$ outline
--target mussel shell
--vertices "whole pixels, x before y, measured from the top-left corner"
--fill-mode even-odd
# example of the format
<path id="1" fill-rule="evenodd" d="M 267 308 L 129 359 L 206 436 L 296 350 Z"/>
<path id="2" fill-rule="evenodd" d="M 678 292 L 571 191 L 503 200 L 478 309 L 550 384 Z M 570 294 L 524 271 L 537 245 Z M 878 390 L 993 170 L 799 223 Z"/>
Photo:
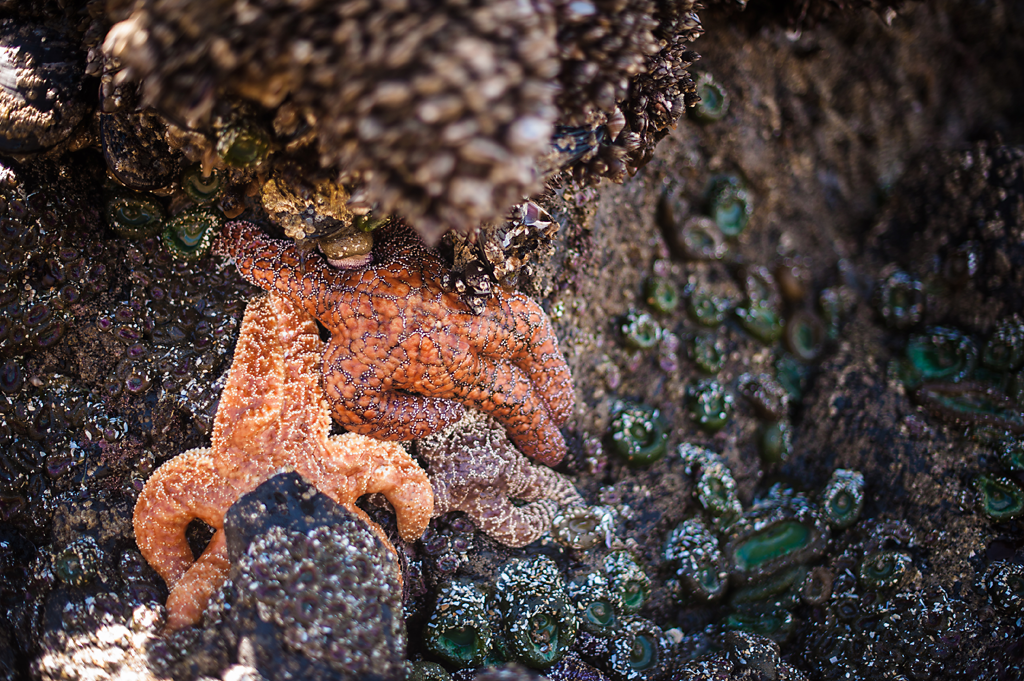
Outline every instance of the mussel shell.
<path id="1" fill-rule="evenodd" d="M 87 113 L 88 105 L 83 95 L 84 55 L 75 44 L 48 28 L 8 19 L 0 22 L 0 118 L 4 123 L 0 128 L 0 153 L 27 153 L 51 147 L 66 138 Z"/>
<path id="2" fill-rule="evenodd" d="M 172 152 L 164 138 L 164 125 L 158 116 L 148 113 L 122 112 L 100 114 L 99 122 L 101 143 L 107 167 L 117 180 L 129 188 L 140 190 L 149 190 L 167 186 L 180 172 L 180 158 Z"/>

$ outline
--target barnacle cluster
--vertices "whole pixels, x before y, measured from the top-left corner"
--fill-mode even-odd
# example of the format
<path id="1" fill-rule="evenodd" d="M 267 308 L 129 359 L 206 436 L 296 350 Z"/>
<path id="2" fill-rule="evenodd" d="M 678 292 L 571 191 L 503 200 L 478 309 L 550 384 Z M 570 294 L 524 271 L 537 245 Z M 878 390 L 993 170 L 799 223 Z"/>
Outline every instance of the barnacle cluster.
<path id="1" fill-rule="evenodd" d="M 142 3 L 110 10 L 113 25 L 92 61 L 115 73 L 115 84 L 140 83 L 140 100 L 175 121 L 167 137 L 192 160 L 219 158 L 225 166 L 250 167 L 270 151 L 310 159 L 341 173 L 359 189 L 350 204 L 403 215 L 432 241 L 451 228 L 467 233 L 539 188 L 538 160 L 547 152 L 556 123 L 602 129 L 592 147 L 620 145 L 598 172 L 621 178 L 626 170 L 622 157 L 642 147 L 645 154 L 680 114 L 691 55 L 684 46 L 701 32 L 692 2 L 660 6 L 650 0 L 625 2 L 561 2 L 532 5 L 509 2 L 479 4 L 414 2 L 377 6 L 316 2 L 284 11 L 270 3 L 254 3 L 245 15 L 219 5 Z M 626 102 L 628 123 L 620 119 L 614 134 L 607 133 L 620 102 Z M 236 114 L 243 101 L 254 115 L 240 120 Z"/>

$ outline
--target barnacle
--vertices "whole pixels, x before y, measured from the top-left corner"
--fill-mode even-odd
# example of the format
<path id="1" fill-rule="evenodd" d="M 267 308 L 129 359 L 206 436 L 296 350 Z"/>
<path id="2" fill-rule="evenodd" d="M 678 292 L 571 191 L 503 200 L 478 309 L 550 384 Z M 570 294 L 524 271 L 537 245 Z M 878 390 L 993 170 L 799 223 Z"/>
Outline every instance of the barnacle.
<path id="1" fill-rule="evenodd" d="M 263 108 L 220 127 L 216 147 L 220 158 L 230 165 L 250 166 L 262 160 L 270 144 L 263 121 L 272 119 L 275 146 L 289 153 L 313 152 L 323 165 L 354 178 L 367 204 L 378 204 L 382 214 L 402 214 L 432 242 L 450 227 L 467 233 L 485 220 L 494 219 L 539 185 L 532 164 L 545 151 L 556 115 L 551 84 L 557 73 L 555 18 L 551 8 L 508 1 L 481 4 L 412 2 L 395 5 L 313 2 L 279 9 L 271 3 L 253 3 L 240 15 L 229 5 L 193 3 L 167 4 L 146 0 L 121 13 L 103 43 L 104 53 L 125 65 L 120 78 L 140 81 L 143 101 L 198 130 L 210 131 L 223 110 L 242 98 Z"/>

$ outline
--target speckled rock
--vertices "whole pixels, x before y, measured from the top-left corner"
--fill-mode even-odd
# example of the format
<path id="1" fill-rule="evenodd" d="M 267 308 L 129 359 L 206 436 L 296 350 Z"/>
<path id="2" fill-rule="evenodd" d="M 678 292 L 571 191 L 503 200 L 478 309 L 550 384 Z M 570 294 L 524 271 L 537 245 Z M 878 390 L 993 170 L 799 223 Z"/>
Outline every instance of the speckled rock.
<path id="1" fill-rule="evenodd" d="M 396 558 L 359 519 L 313 488 L 296 473 L 284 473 L 274 477 L 238 501 L 225 516 L 225 530 L 232 567 L 230 578 L 236 599 L 226 619 L 238 640 L 238 662 L 258 670 L 267 679 L 403 679 L 405 674 L 405 635 L 401 603 L 400 573 Z"/>

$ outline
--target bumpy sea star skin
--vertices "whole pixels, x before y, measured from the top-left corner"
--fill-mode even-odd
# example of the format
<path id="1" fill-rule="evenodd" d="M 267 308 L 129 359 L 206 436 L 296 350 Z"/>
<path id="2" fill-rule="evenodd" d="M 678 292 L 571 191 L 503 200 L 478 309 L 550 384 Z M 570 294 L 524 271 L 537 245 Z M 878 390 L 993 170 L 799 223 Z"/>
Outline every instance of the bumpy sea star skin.
<path id="1" fill-rule="evenodd" d="M 388 546 L 392 546 L 383 533 L 354 502 L 363 495 L 381 491 L 396 509 L 399 532 L 404 540 L 416 540 L 424 530 L 432 512 L 434 498 L 426 475 L 399 444 L 378 441 L 353 433 L 330 437 L 331 419 L 320 381 L 319 367 L 323 349 L 315 322 L 288 298 L 273 293 L 252 300 L 246 310 L 235 355 L 214 424 L 211 447 L 187 451 L 160 467 L 147 483 L 134 509 L 134 532 L 142 554 L 169 585 L 167 628 L 176 629 L 198 622 L 212 594 L 225 579 L 229 569 L 223 528 L 224 514 L 236 500 L 285 467 L 291 467 L 335 501 L 366 520 Z M 217 531 L 202 555 L 195 562 L 184 533 L 189 523 L 198 517 Z"/>
<path id="2" fill-rule="evenodd" d="M 549 465 L 557 464 L 565 454 L 565 442 L 558 428 L 569 417 L 574 401 L 571 376 L 547 317 L 534 301 L 519 293 L 497 290 L 478 314 L 442 285 L 445 264 L 400 223 L 394 222 L 375 231 L 374 265 L 361 270 L 335 270 L 317 255 L 300 253 L 293 243 L 269 238 L 250 222 L 229 222 L 213 248 L 236 259 L 240 273 L 251 283 L 290 296 L 327 327 L 332 335 L 323 358 L 324 386 L 336 420 L 348 430 L 387 440 L 411 440 L 435 433 L 463 418 L 464 405 L 489 413 L 507 429 L 512 440 L 528 456 Z"/>
<path id="3" fill-rule="evenodd" d="M 451 511 L 463 511 L 484 532 L 505 545 L 519 547 L 528 545 L 550 530 L 552 520 L 560 506 L 583 505 L 583 500 L 568 478 L 548 468 L 531 464 L 510 442 L 501 426 L 495 420 L 480 412 L 468 410 L 466 416 L 456 425 L 442 432 L 418 441 L 418 452 L 428 463 L 428 471 L 435 495 L 434 514 L 439 515 Z M 522 506 L 513 505 L 512 499 L 530 502 Z"/>

